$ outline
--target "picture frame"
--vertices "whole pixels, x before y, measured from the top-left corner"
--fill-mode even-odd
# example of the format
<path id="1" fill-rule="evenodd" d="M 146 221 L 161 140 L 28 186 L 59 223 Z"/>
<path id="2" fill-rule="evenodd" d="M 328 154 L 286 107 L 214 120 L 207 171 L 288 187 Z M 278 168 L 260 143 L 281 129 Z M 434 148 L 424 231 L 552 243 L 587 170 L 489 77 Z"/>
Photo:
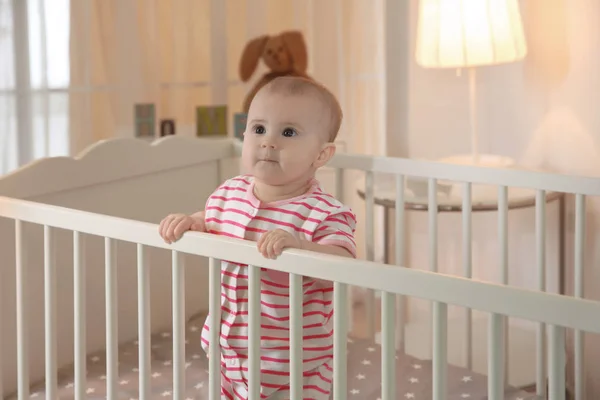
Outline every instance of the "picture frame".
<path id="1" fill-rule="evenodd" d="M 246 129 L 247 119 L 247 114 L 245 113 L 235 113 L 234 116 L 234 137 L 238 139 L 243 141 L 244 133 Z"/>
<path id="2" fill-rule="evenodd" d="M 155 104 L 151 103 L 143 103 L 139 104 L 134 104 L 134 129 L 135 137 L 142 138 L 148 138 L 155 137 L 156 134 L 155 129 L 156 109 Z"/>
<path id="3" fill-rule="evenodd" d="M 227 136 L 227 105 L 220 105 L 218 106 L 198 106 L 196 109 L 196 134 L 198 137 L 217 136 Z"/>
<path id="4" fill-rule="evenodd" d="M 162 119 L 160 122 L 160 136 L 162 137 L 166 136 L 175 135 L 176 131 L 175 124 L 175 120 L 173 119 Z"/>

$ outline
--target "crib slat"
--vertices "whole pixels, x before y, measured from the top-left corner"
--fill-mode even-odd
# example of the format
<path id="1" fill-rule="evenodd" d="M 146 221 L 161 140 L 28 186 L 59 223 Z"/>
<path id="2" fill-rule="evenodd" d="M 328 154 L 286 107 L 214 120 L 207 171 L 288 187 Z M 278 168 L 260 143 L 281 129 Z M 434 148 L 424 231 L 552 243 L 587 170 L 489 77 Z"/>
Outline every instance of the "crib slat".
<path id="1" fill-rule="evenodd" d="M 248 266 L 249 272 L 248 306 L 249 310 L 249 332 L 248 336 L 249 382 L 248 381 L 249 389 L 248 394 L 250 400 L 260 400 L 260 379 L 261 375 L 260 360 L 261 326 L 261 308 L 260 304 L 261 298 L 261 271 L 259 267 L 252 266 Z"/>
<path id="2" fill-rule="evenodd" d="M 584 345 L 584 333 L 580 330 L 575 330 L 573 339 L 574 341 L 574 378 L 575 382 L 574 384 L 575 400 L 581 400 L 585 399 L 584 370 L 584 355 L 583 351 Z"/>
<path id="3" fill-rule="evenodd" d="M 185 295 L 185 277 L 184 270 L 183 255 L 177 251 L 172 251 L 172 310 L 173 318 L 172 322 L 173 354 L 173 399 L 183 398 L 185 391 Z"/>
<path id="4" fill-rule="evenodd" d="M 107 371 L 106 375 L 107 381 L 107 395 L 109 400 L 117 400 L 118 358 L 118 325 L 117 288 L 116 251 L 116 244 L 114 240 L 109 238 L 105 238 L 105 285 L 106 317 L 106 365 Z"/>
<path id="5" fill-rule="evenodd" d="M 446 375 L 447 361 L 447 336 L 448 332 L 447 325 L 447 305 L 439 302 L 435 302 L 433 308 L 433 325 L 434 329 L 433 352 L 433 399 L 438 400 L 445 400 L 447 397 L 447 379 Z"/>
<path id="6" fill-rule="evenodd" d="M 209 258 L 209 313 L 210 321 L 209 370 L 209 400 L 221 399 L 221 383 L 220 334 L 221 315 L 221 261 L 214 258 Z"/>
<path id="7" fill-rule="evenodd" d="M 463 186 L 462 211 L 463 248 L 463 274 L 468 279 L 472 278 L 472 184 L 466 181 Z M 465 367 L 470 370 L 473 368 L 472 341 L 472 310 L 468 307 L 464 309 L 465 313 L 464 321 L 465 327 L 464 350 L 464 356 Z"/>
<path id="8" fill-rule="evenodd" d="M 438 223 L 437 219 L 438 215 L 437 186 L 437 180 L 432 178 L 428 179 L 428 222 L 429 244 L 429 269 L 433 272 L 438 272 Z M 433 317 L 434 307 L 433 302 L 430 307 L 430 316 Z M 430 341 L 433 336 L 429 336 Z M 431 331 L 429 331 L 429 335 L 431 335 Z"/>
<path id="9" fill-rule="evenodd" d="M 438 246 L 437 239 L 438 223 L 437 219 L 438 213 L 437 188 L 437 180 L 432 178 L 428 179 L 428 214 L 429 242 L 429 264 L 431 272 L 438 272 Z"/>
<path id="10" fill-rule="evenodd" d="M 545 233 L 546 227 L 546 203 L 545 199 L 546 193 L 541 189 L 536 192 L 536 252 L 537 256 L 538 290 L 542 291 L 546 291 L 546 237 Z M 539 397 L 544 397 L 546 393 L 546 379 L 547 375 L 546 368 L 546 327 L 544 323 L 537 323 L 536 341 L 537 353 L 536 362 L 536 392 Z"/>
<path id="11" fill-rule="evenodd" d="M 148 267 L 145 246 L 141 244 L 137 244 L 137 269 L 138 291 L 138 347 L 139 369 L 139 396 L 140 400 L 149 400 L 151 395 L 150 387 L 151 359 L 150 353 L 151 349 L 150 322 L 150 272 Z"/>
<path id="12" fill-rule="evenodd" d="M 397 175 L 396 180 L 395 229 L 395 247 L 396 265 L 405 266 L 406 261 L 405 242 L 406 244 L 405 229 L 405 195 L 404 191 L 405 179 L 404 175 Z M 397 317 L 397 335 L 396 344 L 399 348 L 401 352 L 404 352 L 405 346 L 405 297 L 398 294 L 397 299 L 398 310 Z"/>
<path id="13" fill-rule="evenodd" d="M 17 336 L 18 388 L 19 400 L 25 399 L 29 399 L 29 353 L 27 313 L 27 283 L 28 275 L 25 268 L 24 259 L 25 253 L 23 236 L 24 236 L 22 220 L 15 220 L 15 252 L 16 274 L 16 289 L 17 311 Z"/>
<path id="14" fill-rule="evenodd" d="M 74 342 L 75 348 L 75 399 L 82 400 L 86 398 L 86 374 L 87 370 L 86 357 L 86 306 L 85 301 L 86 283 L 86 279 L 84 259 L 83 236 L 80 232 L 73 231 L 74 269 L 74 316 L 75 338 Z"/>
<path id="15" fill-rule="evenodd" d="M 574 297 L 580 298 L 584 298 L 584 288 L 583 284 L 584 274 L 584 256 L 585 234 L 585 195 L 577 194 L 575 200 L 575 241 L 574 258 Z M 574 330 L 574 352 L 575 400 L 585 399 L 584 393 L 584 362 L 583 358 L 584 338 L 583 332 L 579 330 Z"/>
<path id="16" fill-rule="evenodd" d="M 496 314 L 491 314 L 490 317 L 488 337 L 488 394 L 489 400 L 504 400 L 504 371 L 502 367 L 503 363 L 502 338 L 504 331 L 503 316 Z"/>
<path id="17" fill-rule="evenodd" d="M 56 284 L 55 255 L 53 231 L 51 227 L 44 225 L 44 282 L 45 304 L 45 351 L 46 397 L 50 399 L 57 398 L 57 361 L 56 357 L 57 353 L 56 318 Z M 0 394 L 2 392 L 0 387 Z"/>
<path id="18" fill-rule="evenodd" d="M 4 329 L 4 324 L 5 318 L 3 318 L 3 312 L 2 314 L 3 304 L 2 297 L 0 294 L 0 343 L 4 343 L 2 333 Z M 4 393 L 3 379 L 2 377 L 4 376 L 3 371 L 3 363 L 4 362 L 0 361 L 0 393 Z M 4 346 L 0 345 L 0 360 L 3 360 L 3 347 Z M 1 279 L 0 277 L 0 283 L 2 280 Z M 1 272 L 0 275 L 1 277 Z"/>
<path id="19" fill-rule="evenodd" d="M 344 185 L 345 177 L 345 170 L 342 168 L 335 168 L 335 189 L 336 197 L 340 202 L 344 203 L 345 193 L 345 183 Z M 353 303 L 351 290 L 348 290 L 348 296 L 347 301 L 350 306 L 347 308 L 348 328 L 349 333 L 354 325 L 354 318 L 352 305 Z"/>
<path id="20" fill-rule="evenodd" d="M 347 391 L 347 338 L 346 333 L 348 328 L 347 321 L 344 317 L 346 313 L 347 301 L 346 303 L 347 293 L 347 285 L 338 282 L 334 282 L 334 353 L 334 370 L 333 393 L 335 399 L 345 399 Z"/>
<path id="21" fill-rule="evenodd" d="M 375 216 L 374 207 L 374 173 L 368 170 L 365 175 L 365 186 L 366 208 L 366 229 L 365 233 L 366 245 L 366 256 L 368 261 L 374 261 L 374 220 Z M 375 312 L 375 292 L 371 289 L 366 289 L 366 310 L 368 329 L 368 336 L 372 341 L 375 337 L 375 327 L 376 323 Z"/>
<path id="22" fill-rule="evenodd" d="M 498 189 L 498 225 L 499 247 L 499 257 L 501 281 L 504 284 L 508 284 L 508 199 L 507 186 L 500 186 Z"/>
<path id="23" fill-rule="evenodd" d="M 290 376 L 291 380 L 290 385 L 291 395 L 291 399 L 302 398 L 302 380 L 303 374 L 302 370 L 303 360 L 302 356 L 303 338 L 303 321 L 302 316 L 303 312 L 302 293 L 302 275 L 290 274 L 289 278 L 290 290 L 290 296 L 289 300 L 290 304 Z"/>
<path id="24" fill-rule="evenodd" d="M 498 189 L 498 225 L 499 247 L 500 272 L 501 278 L 501 283 L 507 285 L 509 282 L 508 257 L 508 190 L 507 186 L 500 186 Z M 509 355 L 508 351 L 509 347 L 509 342 L 508 317 L 503 317 L 504 331 L 503 343 L 505 352 L 504 357 L 504 384 L 508 383 L 510 370 L 508 367 L 509 365 Z"/>
<path id="25" fill-rule="evenodd" d="M 565 328 L 553 325 L 548 325 L 550 347 L 549 364 L 549 400 L 564 400 L 566 395 L 565 390 Z"/>
<path id="26" fill-rule="evenodd" d="M 382 379 L 382 400 L 391 400 L 395 399 L 395 383 L 396 379 L 395 364 L 396 347 L 395 342 L 395 323 L 396 310 L 395 303 L 396 297 L 393 293 L 384 292 L 382 295 Z"/>

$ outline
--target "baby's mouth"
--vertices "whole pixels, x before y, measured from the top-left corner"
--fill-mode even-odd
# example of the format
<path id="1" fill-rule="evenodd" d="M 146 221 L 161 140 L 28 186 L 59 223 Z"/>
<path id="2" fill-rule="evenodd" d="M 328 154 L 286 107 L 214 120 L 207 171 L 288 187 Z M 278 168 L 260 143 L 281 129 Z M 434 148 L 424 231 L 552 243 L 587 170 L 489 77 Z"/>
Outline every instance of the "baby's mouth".
<path id="1" fill-rule="evenodd" d="M 264 156 L 259 159 L 259 161 L 268 162 L 277 162 L 276 160 L 268 156 Z"/>

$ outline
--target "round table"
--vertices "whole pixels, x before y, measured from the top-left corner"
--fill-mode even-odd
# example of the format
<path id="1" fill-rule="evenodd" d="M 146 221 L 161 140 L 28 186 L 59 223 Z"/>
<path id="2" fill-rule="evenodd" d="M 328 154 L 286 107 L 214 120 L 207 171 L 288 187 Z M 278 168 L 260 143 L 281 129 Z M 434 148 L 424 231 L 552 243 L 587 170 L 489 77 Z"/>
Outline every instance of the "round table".
<path id="1" fill-rule="evenodd" d="M 380 174 L 374 173 L 373 197 L 374 205 L 384 207 L 384 264 L 390 264 L 388 247 L 389 223 L 391 211 L 396 208 L 396 176 L 389 174 Z M 565 255 L 565 234 L 566 220 L 565 203 L 566 194 L 559 192 L 546 192 L 546 202 L 559 201 L 559 242 L 558 246 L 559 266 L 559 292 L 564 295 L 565 269 L 566 264 Z M 437 198 L 438 212 L 462 212 L 462 206 L 463 184 L 459 182 L 449 183 L 451 182 L 438 181 L 437 185 L 438 189 Z M 405 210 L 422 211 L 428 211 L 427 179 L 405 178 L 404 200 Z M 471 206 L 472 212 L 489 212 L 498 210 L 498 187 L 495 185 L 471 184 Z M 507 210 L 521 209 L 535 206 L 536 200 L 536 190 L 524 188 L 511 187 L 507 188 Z M 358 196 L 365 200 L 365 177 L 358 181 Z"/>

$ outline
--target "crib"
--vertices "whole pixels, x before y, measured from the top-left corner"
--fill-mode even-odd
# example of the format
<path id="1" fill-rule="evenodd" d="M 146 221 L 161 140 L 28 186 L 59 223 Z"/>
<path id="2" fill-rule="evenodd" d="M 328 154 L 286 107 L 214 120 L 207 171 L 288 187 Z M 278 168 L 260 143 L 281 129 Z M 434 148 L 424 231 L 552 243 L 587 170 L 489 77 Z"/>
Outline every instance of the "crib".
<path id="1" fill-rule="evenodd" d="M 368 247 L 373 245 L 373 173 L 394 175 L 397 185 L 395 256 L 402 259 L 405 182 L 412 178 L 426 179 L 428 189 L 431 271 L 419 271 L 403 265 L 388 265 L 370 260 L 356 260 L 301 251 L 287 251 L 277 260 L 264 260 L 250 242 L 192 232 L 173 245 L 166 245 L 157 234 L 157 222 L 173 211 L 190 213 L 202 208 L 207 197 L 220 182 L 239 173 L 240 143 L 232 139 L 202 139 L 167 137 L 151 143 L 137 139 L 114 139 L 95 144 L 75 159 L 63 157 L 40 160 L 0 179 L 0 216 L 2 267 L 0 307 L 0 392 L 4 398 L 215 399 L 220 397 L 219 356 L 215 345 L 209 358 L 200 350 L 200 330 L 207 314 L 216 322 L 220 315 L 220 259 L 250 264 L 250 351 L 248 366 L 251 399 L 260 399 L 256 384 L 260 372 L 259 357 L 260 268 L 275 269 L 290 273 L 291 363 L 290 385 L 293 398 L 300 398 L 301 332 L 299 328 L 301 276 L 310 276 L 335 282 L 334 397 L 341 399 L 566 399 L 568 391 L 576 399 L 584 399 L 583 333 L 600 334 L 600 303 L 582 298 L 585 197 L 600 195 L 600 180 L 535 172 L 471 167 L 413 160 L 338 153 L 319 178 L 325 188 L 343 199 L 350 171 L 358 171 L 365 176 Z M 444 181 L 461 182 L 467 195 L 475 184 L 498 185 L 500 246 L 508 240 L 506 199 L 508 187 L 525 187 L 536 191 L 536 249 L 540 286 L 534 290 L 443 274 L 437 271 L 437 183 Z M 575 296 L 544 293 L 545 193 L 551 191 L 575 195 Z M 448 306 L 477 310 L 488 314 L 488 367 L 485 375 L 465 367 L 448 363 Z M 506 322 L 509 316 L 537 323 L 536 380 L 533 392 L 506 383 Z M 431 359 L 414 358 L 403 342 L 403 301 L 412 297 L 431 301 L 432 319 Z M 381 338 L 353 336 L 351 288 L 367 289 L 369 314 L 374 316 L 375 292 L 381 295 Z M 573 382 L 567 386 L 566 339 L 571 331 L 574 338 Z M 464 196 L 462 231 L 470 241 L 470 197 Z M 507 259 L 500 259 L 501 268 L 507 268 Z"/>

